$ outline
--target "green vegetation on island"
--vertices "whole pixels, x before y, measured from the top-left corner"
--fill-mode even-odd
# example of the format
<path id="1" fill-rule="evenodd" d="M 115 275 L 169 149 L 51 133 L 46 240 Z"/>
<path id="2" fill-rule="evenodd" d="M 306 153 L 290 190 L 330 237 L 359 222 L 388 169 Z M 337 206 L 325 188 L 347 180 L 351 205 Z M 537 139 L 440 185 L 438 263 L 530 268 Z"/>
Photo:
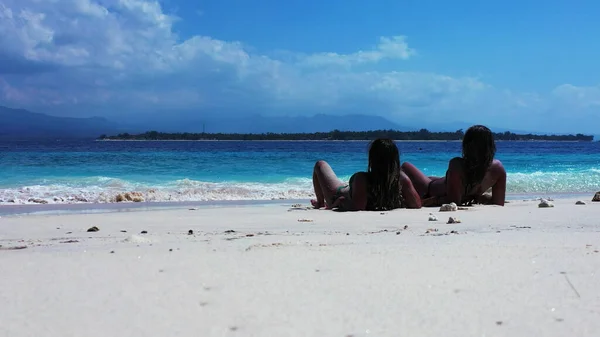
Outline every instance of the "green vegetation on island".
<path id="1" fill-rule="evenodd" d="M 395 140 L 414 141 L 455 141 L 462 140 L 464 133 L 463 129 L 452 132 L 432 132 L 426 129 L 415 131 L 380 130 L 366 131 L 345 131 L 335 130 L 328 132 L 304 133 L 270 133 L 252 134 L 230 133 L 167 133 L 152 131 L 139 134 L 124 133 L 113 136 L 102 135 L 97 140 L 125 140 L 156 141 L 179 140 L 185 141 L 206 140 L 309 140 L 373 140 L 379 138 L 390 138 Z M 592 141 L 594 137 L 590 135 L 579 134 L 573 135 L 548 135 L 526 134 L 516 134 L 508 131 L 503 133 L 494 133 L 495 139 L 501 141 Z"/>

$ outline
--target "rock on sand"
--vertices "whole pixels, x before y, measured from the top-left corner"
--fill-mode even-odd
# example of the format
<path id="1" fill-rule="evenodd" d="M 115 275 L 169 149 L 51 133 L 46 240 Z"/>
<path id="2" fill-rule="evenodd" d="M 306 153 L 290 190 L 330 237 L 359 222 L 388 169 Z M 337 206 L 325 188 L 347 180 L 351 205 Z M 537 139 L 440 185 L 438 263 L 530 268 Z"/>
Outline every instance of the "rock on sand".
<path id="1" fill-rule="evenodd" d="M 448 211 L 457 211 L 458 209 L 458 205 L 457 207 L 456 203 L 453 202 L 449 204 L 444 204 L 440 207 L 439 211 L 441 212 Z"/>
<path id="2" fill-rule="evenodd" d="M 540 203 L 539 203 L 538 207 L 543 208 L 547 208 L 554 207 L 554 204 L 551 202 L 545 199 L 541 199 Z"/>

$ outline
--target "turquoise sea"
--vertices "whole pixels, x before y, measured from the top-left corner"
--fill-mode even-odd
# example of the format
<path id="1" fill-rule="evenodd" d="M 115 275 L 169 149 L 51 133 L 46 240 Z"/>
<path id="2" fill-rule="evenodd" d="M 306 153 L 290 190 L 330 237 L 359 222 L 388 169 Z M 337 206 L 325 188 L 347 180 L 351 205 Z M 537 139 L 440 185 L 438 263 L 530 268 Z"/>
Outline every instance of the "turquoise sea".
<path id="1" fill-rule="evenodd" d="M 0 204 L 22 204 L 39 203 L 43 200 L 51 204 L 94 203 L 114 202 L 116 194 L 131 191 L 140 192 L 145 201 L 201 201 L 307 199 L 313 196 L 311 180 L 312 169 L 316 160 L 323 159 L 328 161 L 339 176 L 346 180 L 354 172 L 366 169 L 368 142 L 348 141 L 274 141 L 120 142 L 90 141 L 0 142 Z M 497 158 L 503 162 L 508 174 L 508 197 L 533 196 L 594 192 L 600 190 L 600 142 L 497 142 Z M 444 175 L 449 158 L 460 155 L 460 142 L 398 142 L 402 161 L 411 161 L 430 175 Z"/>

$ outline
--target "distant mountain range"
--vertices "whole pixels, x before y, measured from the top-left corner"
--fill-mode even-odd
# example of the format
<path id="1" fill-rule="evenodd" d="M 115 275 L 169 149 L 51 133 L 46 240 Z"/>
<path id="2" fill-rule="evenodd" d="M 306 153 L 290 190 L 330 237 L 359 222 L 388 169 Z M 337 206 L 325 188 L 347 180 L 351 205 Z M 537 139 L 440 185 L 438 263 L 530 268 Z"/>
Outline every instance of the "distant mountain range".
<path id="1" fill-rule="evenodd" d="M 14 109 L 0 106 L 0 138 L 9 139 L 54 138 L 96 138 L 102 134 L 113 134 L 125 132 L 136 133 L 152 130 L 164 132 L 177 132 L 244 133 L 265 133 L 272 132 L 281 133 L 326 132 L 336 129 L 343 131 L 363 131 L 383 129 L 390 129 L 408 131 L 409 128 L 400 126 L 382 117 L 363 115 L 333 116 L 324 114 L 307 117 L 269 117 L 257 115 L 238 117 L 219 117 L 153 120 L 149 119 L 140 120 L 136 122 L 124 124 L 113 122 L 101 117 L 81 118 L 49 116 L 45 114 L 32 112 L 22 109 Z"/>
<path id="2" fill-rule="evenodd" d="M 310 116 L 289 117 L 285 116 L 275 117 L 256 115 L 237 117 L 199 117 L 180 119 L 173 118 L 153 120 L 149 118 L 140 119 L 128 124 L 114 122 L 102 117 L 79 118 L 50 116 L 45 114 L 32 112 L 22 109 L 14 109 L 0 106 L 0 139 L 73 138 L 87 138 L 94 139 L 103 134 L 110 135 L 127 132 L 132 133 L 140 133 L 152 130 L 161 132 L 254 133 L 303 133 L 328 132 L 336 129 L 342 131 L 360 131 L 383 130 L 413 131 L 425 128 L 431 131 L 446 131 L 453 132 L 459 129 L 465 130 L 471 125 L 467 123 L 452 123 L 417 125 L 399 125 L 380 116 L 360 115 L 348 115 L 340 116 L 321 114 Z M 494 132 L 510 131 L 518 134 L 539 133 L 519 130 L 498 130 L 491 127 Z"/>
<path id="3" fill-rule="evenodd" d="M 22 109 L 13 109 L 0 106 L 0 139 L 27 139 L 50 138 L 81 138 L 96 137 L 100 134 L 119 132 L 117 124 L 101 117 L 82 118 L 58 117 L 32 112 Z"/>

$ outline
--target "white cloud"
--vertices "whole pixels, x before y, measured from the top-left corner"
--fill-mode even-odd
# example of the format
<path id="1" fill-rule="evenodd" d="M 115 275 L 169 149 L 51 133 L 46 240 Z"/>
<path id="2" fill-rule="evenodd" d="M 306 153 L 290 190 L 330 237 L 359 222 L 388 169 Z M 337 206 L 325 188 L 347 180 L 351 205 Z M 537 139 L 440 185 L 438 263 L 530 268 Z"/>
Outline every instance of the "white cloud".
<path id="1" fill-rule="evenodd" d="M 600 86 L 583 87 L 579 87 L 569 84 L 564 84 L 554 89 L 552 93 L 556 99 L 567 105 L 577 108 L 583 109 L 592 108 L 600 109 Z"/>
<path id="2" fill-rule="evenodd" d="M 600 104 L 600 88 L 563 85 L 544 95 L 500 90 L 475 78 L 467 77 L 459 78 L 430 73 L 390 71 L 380 71 L 376 63 L 387 60 L 406 66 L 417 52 L 409 47 L 404 36 L 382 37 L 374 47 L 346 54 L 331 52 L 309 54 L 291 53 L 285 58 L 254 53 L 240 42 L 219 40 L 206 36 L 194 36 L 187 39 L 179 39 L 172 25 L 180 19 L 164 11 L 158 2 L 142 0 L 3 0 L 0 9 L 0 104 L 33 109 L 40 112 L 85 113 L 96 112 L 115 113 L 120 116 L 123 111 L 148 111 L 156 109 L 207 111 L 217 108 L 240 113 L 291 114 L 325 112 L 334 114 L 351 113 L 379 114 L 400 121 L 406 119 L 454 121 L 483 119 L 502 127 L 508 127 L 510 118 L 519 118 L 526 114 L 531 116 L 530 125 L 518 125 L 524 128 L 537 126 L 536 116 L 561 115 L 557 107 L 577 109 L 584 116 Z"/>
<path id="3" fill-rule="evenodd" d="M 86 14 L 91 16 L 96 17 L 102 18 L 108 16 L 109 12 L 106 8 L 97 3 L 95 3 L 89 0 L 74 0 L 74 7 L 82 14 Z"/>
<path id="4" fill-rule="evenodd" d="M 401 59 L 405 60 L 416 54 L 416 51 L 408 46 L 405 36 L 395 36 L 391 37 L 381 37 L 378 45 L 372 50 L 360 51 L 349 54 L 341 54 L 330 52 L 313 54 L 302 57 L 299 63 L 305 66 L 318 67 L 330 65 L 335 65 L 348 67 L 348 66 L 372 63 L 376 63 L 384 59 Z"/>

